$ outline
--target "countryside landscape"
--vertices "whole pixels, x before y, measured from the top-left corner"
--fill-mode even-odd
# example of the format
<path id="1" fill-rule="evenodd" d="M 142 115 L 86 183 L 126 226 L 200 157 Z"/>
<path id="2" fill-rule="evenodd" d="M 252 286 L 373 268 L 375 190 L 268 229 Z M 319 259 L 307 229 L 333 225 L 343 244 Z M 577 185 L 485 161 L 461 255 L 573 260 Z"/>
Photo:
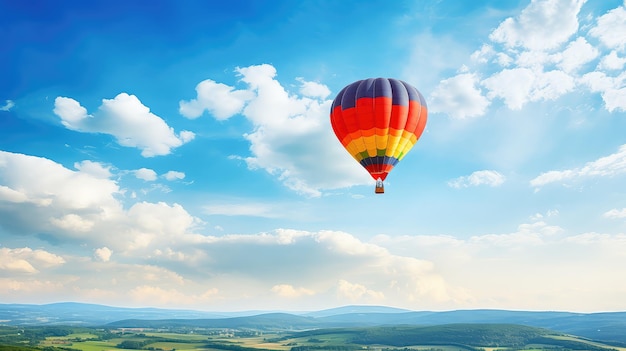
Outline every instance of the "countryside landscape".
<path id="1" fill-rule="evenodd" d="M 626 0 L 70 0 L 0 0 L 0 341 L 2 351 L 626 351 Z"/>
<path id="2" fill-rule="evenodd" d="M 249 351 L 282 350 L 295 351 L 322 350 L 366 350 L 389 351 L 436 350 L 450 351 L 463 350 L 503 351 L 508 350 L 626 350 L 626 315 L 621 312 L 583 314 L 579 313 L 488 310 L 476 310 L 437 312 L 421 312 L 377 306 L 350 306 L 314 312 L 210 312 L 145 308 L 121 308 L 99 305 L 61 303 L 44 305 L 0 304 L 0 350 L 31 351 L 79 351 L 140 350 L 164 351 L 205 350 Z M 122 318 L 112 322 L 109 318 Z"/>

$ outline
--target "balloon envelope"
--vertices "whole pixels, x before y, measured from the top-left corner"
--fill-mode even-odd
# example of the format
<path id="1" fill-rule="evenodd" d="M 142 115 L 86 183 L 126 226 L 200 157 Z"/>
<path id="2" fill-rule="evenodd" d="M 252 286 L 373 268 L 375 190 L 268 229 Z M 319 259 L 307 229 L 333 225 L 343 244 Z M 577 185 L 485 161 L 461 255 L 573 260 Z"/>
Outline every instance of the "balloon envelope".
<path id="1" fill-rule="evenodd" d="M 382 78 L 371 78 L 357 81 L 347 86 L 339 92 L 332 104 L 330 115 L 331 124 L 335 134 L 344 147 L 370 174 L 374 180 L 385 180 L 388 174 L 409 151 L 420 137 L 426 125 L 427 117 L 427 107 L 423 96 L 416 88 L 401 80 Z"/>

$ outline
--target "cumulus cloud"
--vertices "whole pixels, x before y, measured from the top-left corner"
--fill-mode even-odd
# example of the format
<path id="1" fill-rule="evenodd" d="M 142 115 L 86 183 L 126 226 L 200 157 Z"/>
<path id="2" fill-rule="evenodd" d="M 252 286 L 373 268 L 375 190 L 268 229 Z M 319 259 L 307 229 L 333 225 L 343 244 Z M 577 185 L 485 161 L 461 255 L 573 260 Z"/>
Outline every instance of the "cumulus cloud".
<path id="1" fill-rule="evenodd" d="M 60 217 L 51 217 L 49 220 L 50 224 L 60 229 L 69 231 L 77 233 L 86 233 L 90 231 L 94 226 L 94 221 L 90 219 L 81 216 L 77 214 L 67 214 Z"/>
<path id="2" fill-rule="evenodd" d="M 591 29 L 590 28 L 589 34 L 594 37 L 598 38 L 601 42 L 609 48 L 622 51 L 622 50 L 626 49 L 626 41 L 623 39 L 626 38 L 626 9 L 623 5 L 622 7 L 618 7 L 610 11 L 597 19 L 597 25 Z"/>
<path id="3" fill-rule="evenodd" d="M 434 291 L 450 294 L 443 280 L 434 278 L 436 273 L 430 263 L 410 257 L 396 257 L 383 248 L 363 242 L 350 234 L 332 231 L 312 232 L 289 230 L 277 230 L 271 233 L 247 235 L 230 235 L 199 238 L 192 245 L 198 252 L 188 249 L 184 260 L 177 261 L 177 265 L 185 265 L 187 270 L 194 269 L 198 279 L 210 278 L 211 285 L 220 289 L 220 299 L 243 298 L 241 286 L 255 286 L 261 289 L 255 298 L 257 307 L 261 298 L 272 300 L 277 296 L 299 301 L 314 296 L 319 296 L 322 300 L 330 298 L 343 302 L 347 300 L 361 302 L 389 300 L 400 297 L 406 299 L 410 294 L 427 300 L 440 298 Z M 420 290 L 419 286 L 431 284 L 437 288 Z M 205 272 L 220 272 L 213 278 L 207 277 Z M 263 287 L 273 294 L 262 296 Z M 394 286 L 396 281 L 402 281 L 402 287 Z M 247 295 L 254 290 L 249 288 Z"/>
<path id="4" fill-rule="evenodd" d="M 185 173 L 177 171 L 168 171 L 162 176 L 164 176 L 166 180 L 171 181 L 184 179 L 185 177 Z"/>
<path id="5" fill-rule="evenodd" d="M 585 64 L 595 59 L 599 56 L 599 50 L 589 44 L 585 38 L 579 37 L 574 41 L 570 42 L 565 50 L 557 55 L 558 59 L 558 63 L 557 66 L 567 72 L 572 72 L 579 69 Z"/>
<path id="6" fill-rule="evenodd" d="M 520 47 L 531 50 L 542 50 L 555 48 L 568 40 L 578 29 L 578 21 L 577 16 L 585 0 L 532 0 L 530 4 L 516 17 L 507 18 L 491 33 L 490 38 L 493 42 L 501 43 L 509 47 Z"/>
<path id="7" fill-rule="evenodd" d="M 135 96 L 122 93 L 112 99 L 103 99 L 102 104 L 96 112 L 92 115 L 76 100 L 66 97 L 56 97 L 55 102 L 54 113 L 61 118 L 62 124 L 69 129 L 82 132 L 111 134 L 121 146 L 134 147 L 141 149 L 142 156 L 147 157 L 170 154 L 172 149 L 176 148 L 194 139 L 195 134 L 189 131 L 183 131 L 178 134 L 161 118 L 153 113 Z"/>
<path id="8" fill-rule="evenodd" d="M 456 294 L 435 271 L 432 263 L 415 258 L 395 255 L 381 247 L 364 242 L 347 233 L 326 231 L 312 232 L 289 230 L 277 230 L 273 232 L 246 235 L 201 236 L 179 235 L 152 247 L 141 255 L 127 255 L 116 250 L 116 258 L 123 257 L 128 263 L 115 262 L 108 246 L 102 246 L 83 257 L 73 257 L 66 269 L 48 273 L 47 278 L 62 282 L 74 280 L 72 284 L 62 285 L 50 290 L 51 295 L 58 294 L 67 298 L 98 292 L 104 300 L 117 298 L 117 304 L 130 298 L 133 303 L 160 306 L 200 305 L 212 308 L 237 305 L 241 308 L 257 308 L 261 305 L 270 308 L 284 304 L 285 298 L 301 307 L 313 297 L 321 302 L 341 304 L 346 302 L 361 303 L 373 302 L 393 304 L 410 299 L 448 303 Z M 13 277 L 4 280 L 0 274 L 0 292 L 9 299 L 22 293 L 26 299 L 32 292 L 26 278 Z M 158 232 L 162 229 L 177 232 L 176 225 L 164 229 L 163 225 L 155 222 L 163 213 L 149 204 L 151 212 L 143 212 L 144 217 L 136 222 L 144 226 L 140 231 Z M 12 266 L 3 263 L 5 268 L 37 273 L 22 261 Z M 31 260 L 30 265 L 35 269 L 41 269 Z M 96 278 L 92 273 L 95 269 L 99 272 Z M 11 284 L 12 290 L 4 284 Z"/>
<path id="9" fill-rule="evenodd" d="M 302 78 L 296 78 L 301 83 L 300 92 L 303 96 L 308 97 L 326 99 L 331 93 L 330 89 L 325 85 L 315 82 L 306 81 Z"/>
<path id="10" fill-rule="evenodd" d="M 483 94 L 478 86 L 479 80 L 475 74 L 463 73 L 451 78 L 443 79 L 430 96 L 429 107 L 431 112 L 438 112 L 445 113 L 454 118 L 461 119 L 483 115 L 490 103 L 488 99 Z"/>
<path id="11" fill-rule="evenodd" d="M 614 49 L 608 55 L 604 56 L 599 64 L 599 69 L 610 70 L 622 70 L 626 62 L 626 57 L 620 57 Z"/>
<path id="12" fill-rule="evenodd" d="M 573 78 L 564 72 L 555 70 L 547 72 L 538 72 L 528 68 L 515 68 L 502 70 L 481 82 L 490 92 L 486 95 L 491 99 L 500 97 L 511 110 L 519 110 L 527 103 L 531 101 L 549 100 L 553 100 L 574 89 L 575 83 Z"/>
<path id="13" fill-rule="evenodd" d="M 104 262 L 108 262 L 111 258 L 112 252 L 109 248 L 105 247 L 97 248 L 94 252 L 94 258 L 97 260 Z"/>
<path id="14" fill-rule="evenodd" d="M 145 168 L 141 168 L 134 171 L 135 177 L 146 181 L 155 181 L 157 178 L 157 174 L 154 170 Z"/>
<path id="15" fill-rule="evenodd" d="M 106 247 L 122 255 L 154 248 L 174 237 L 193 236 L 193 228 L 201 224 L 200 220 L 192 216 L 179 204 L 141 202 L 130 204 L 126 210 L 120 199 L 124 194 L 115 180 L 102 177 L 101 170 L 96 172 L 86 172 L 83 166 L 88 164 L 87 168 L 100 169 L 89 163 L 82 163 L 81 170 L 73 171 L 45 158 L 0 151 L 0 189 L 0 226 L 9 232 L 18 235 L 34 235 L 38 233 L 46 233 L 44 238 L 53 242 L 78 241 L 92 244 L 97 247 Z"/>
<path id="16" fill-rule="evenodd" d="M 535 75 L 533 71 L 527 68 L 516 68 L 512 69 L 507 69 L 497 73 L 483 81 L 483 85 L 489 90 L 488 96 L 492 99 L 498 97 L 503 99 L 508 107 L 512 109 L 520 109 L 527 101 L 535 79 Z M 510 83 L 515 81 L 515 85 Z"/>
<path id="17" fill-rule="evenodd" d="M 5 190 L 4 194 L 10 196 L 0 198 L 0 202 L 18 198 L 24 203 L 29 203 L 41 208 L 54 208 L 63 209 L 69 211 L 96 208 L 103 210 L 113 210 L 118 204 L 114 197 L 119 191 L 117 184 L 111 180 L 101 177 L 105 172 L 93 163 L 88 163 L 91 167 L 91 172 L 85 172 L 81 165 L 81 171 L 72 171 L 48 159 L 10 152 L 0 151 L 0 180 Z M 94 169 L 98 169 L 96 177 L 92 174 Z M 16 219 L 22 217 L 18 215 Z"/>
<path id="18" fill-rule="evenodd" d="M 375 291 L 368 288 L 360 284 L 351 283 L 345 280 L 340 280 L 337 287 L 337 291 L 341 298 L 346 298 L 352 301 L 369 301 L 373 302 L 380 301 L 384 300 L 384 293 L 379 291 Z"/>
<path id="19" fill-rule="evenodd" d="M 199 220 L 191 215 L 179 204 L 170 205 L 163 202 L 156 203 L 144 202 L 135 203 L 125 214 L 130 225 L 126 230 L 132 235 L 124 240 L 125 248 L 119 243 L 108 243 L 117 247 L 122 247 L 127 251 L 133 251 L 144 252 L 155 246 L 159 246 L 162 242 L 166 242 L 172 238 L 182 238 L 190 234 L 195 226 L 199 224 Z"/>
<path id="20" fill-rule="evenodd" d="M 319 83 L 306 81 L 298 77 L 301 96 L 287 91 L 279 81 L 275 79 L 277 73 L 274 67 L 267 64 L 236 68 L 242 83 L 248 86 L 246 90 L 240 90 L 212 81 L 199 83 L 205 87 L 196 99 L 181 103 L 181 113 L 195 116 L 207 109 L 217 119 L 227 119 L 238 112 L 253 124 L 253 130 L 243 136 L 250 144 L 250 155 L 233 155 L 232 158 L 245 161 L 249 168 L 263 170 L 276 177 L 287 187 L 298 193 L 311 197 L 321 196 L 323 189 L 334 189 L 372 182 L 367 173 L 353 160 L 336 139 L 329 124 L 328 117 L 331 101 L 325 99 L 329 93 L 328 88 Z M 320 162 L 320 159 L 334 159 L 332 163 Z M 224 98 L 221 94 L 231 94 L 231 98 Z M 196 112 L 191 114 L 190 109 Z"/>
<path id="21" fill-rule="evenodd" d="M 208 79 L 199 83 L 196 87 L 197 98 L 187 101 L 180 101 L 179 106 L 179 112 L 184 116 L 192 119 L 200 117 L 207 110 L 212 116 L 218 120 L 225 120 L 242 111 L 245 103 L 254 97 L 253 93 L 247 90 L 237 90 L 230 86 Z"/>
<path id="22" fill-rule="evenodd" d="M 476 171 L 468 176 L 462 176 L 448 182 L 448 186 L 455 188 L 466 188 L 472 186 L 476 186 L 485 185 L 493 187 L 499 186 L 503 184 L 505 180 L 505 176 L 496 171 L 490 170 L 483 170 L 479 171 Z"/>
<path id="23" fill-rule="evenodd" d="M 624 209 L 613 209 L 606 212 L 602 215 L 606 218 L 617 219 L 626 218 L 626 208 L 622 208 Z"/>
<path id="24" fill-rule="evenodd" d="M 530 181 L 530 185 L 534 187 L 541 187 L 554 182 L 564 183 L 591 177 L 610 177 L 626 173 L 626 145 L 622 145 L 616 153 L 602 157 L 594 161 L 588 162 L 582 167 L 557 171 L 557 170 L 548 171 L 541 174 Z"/>
<path id="25" fill-rule="evenodd" d="M 626 111 L 626 87 L 624 87 L 624 82 L 626 82 L 626 72 L 621 72 L 618 76 L 614 77 L 608 75 L 603 72 L 593 72 L 585 74 L 581 79 L 581 82 L 590 88 L 591 91 L 600 93 L 605 104 L 607 110 L 611 112 L 616 110 L 621 111 Z"/>
<path id="26" fill-rule="evenodd" d="M 625 61 L 622 54 L 626 45 L 626 9 L 621 6 L 597 18 L 596 23 L 580 28 L 578 19 L 584 0 L 534 0 L 516 17 L 506 18 L 489 36 L 490 42 L 484 44 L 470 56 L 471 67 L 462 67 L 463 74 L 441 80 L 429 98 L 432 112 L 443 112 L 455 118 L 476 117 L 484 115 L 490 105 L 499 98 L 510 110 L 519 110 L 529 103 L 554 100 L 572 92 L 589 90 L 602 95 L 607 111 L 626 111 L 626 90 L 623 86 L 624 74 L 621 70 Z M 458 107 L 465 106 L 467 113 Z"/>
<path id="27" fill-rule="evenodd" d="M 426 306 L 435 309 L 470 308 L 477 305 L 489 308 L 509 308 L 512 301 L 521 309 L 570 309 L 574 306 L 581 311 L 618 309 L 619 296 L 603 300 L 594 299 L 600 291 L 626 292 L 626 282 L 615 280 L 612 272 L 625 270 L 626 236 L 587 232 L 577 233 L 547 222 L 555 216 L 549 212 L 545 215 L 534 215 L 532 222 L 521 224 L 511 232 L 474 235 L 468 238 L 439 235 L 376 236 L 368 242 L 346 232 L 330 231 L 314 232 L 282 229 L 271 232 L 242 235 L 178 235 L 153 246 L 142 255 L 125 256 L 128 263 L 116 262 L 109 246 L 99 246 L 84 257 L 76 256 L 65 258 L 53 253 L 26 249 L 0 249 L 0 292 L 6 299 L 33 299 L 41 288 L 46 288 L 50 295 L 76 299 L 94 296 L 113 305 L 137 304 L 164 307 L 200 306 L 212 309 L 252 309 L 261 305 L 268 309 L 290 306 L 297 309 L 347 304 L 383 304 L 416 309 Z M 167 206 L 159 204 L 144 204 L 144 218 L 135 217 L 140 232 L 177 232 L 176 225 L 189 225 L 185 220 L 169 227 L 154 223 L 157 217 L 162 217 Z M 38 278 L 37 273 L 47 269 L 46 279 Z M 597 287 L 597 289 L 579 289 L 580 285 Z M 576 279 L 571 279 L 572 272 L 576 272 Z"/>
<path id="28" fill-rule="evenodd" d="M 61 265 L 65 263 L 65 261 L 62 257 L 41 249 L 33 250 L 30 248 L 26 247 L 24 248 L 11 249 L 7 248 L 0 248 L 0 271 L 5 271 L 11 273 L 38 273 L 40 269 L 44 269 Z"/>
<path id="29" fill-rule="evenodd" d="M 11 100 L 5 100 L 5 104 L 1 106 L 0 107 L 0 111 L 10 111 L 15 105 L 15 103 Z"/>

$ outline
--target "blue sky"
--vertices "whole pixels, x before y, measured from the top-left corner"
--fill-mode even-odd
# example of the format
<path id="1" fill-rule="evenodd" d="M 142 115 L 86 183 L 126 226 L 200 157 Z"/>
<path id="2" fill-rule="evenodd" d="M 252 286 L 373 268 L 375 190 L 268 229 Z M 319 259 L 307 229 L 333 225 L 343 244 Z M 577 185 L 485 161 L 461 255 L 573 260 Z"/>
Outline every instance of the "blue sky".
<path id="1" fill-rule="evenodd" d="M 224 311 L 256 309 L 313 310 L 351 304 L 384 305 L 419 310 L 490 308 L 592 312 L 626 310 L 626 132 L 626 2 L 613 0 L 457 1 L 153 1 L 149 7 L 138 1 L 6 1 L 0 5 L 0 301 L 17 303 L 86 302 L 122 306 L 144 306 Z M 371 76 L 403 79 L 421 90 L 429 106 L 429 120 L 422 138 L 387 178 L 385 195 L 375 195 L 370 177 L 343 149 L 330 128 L 329 110 L 333 97 L 346 85 Z"/>

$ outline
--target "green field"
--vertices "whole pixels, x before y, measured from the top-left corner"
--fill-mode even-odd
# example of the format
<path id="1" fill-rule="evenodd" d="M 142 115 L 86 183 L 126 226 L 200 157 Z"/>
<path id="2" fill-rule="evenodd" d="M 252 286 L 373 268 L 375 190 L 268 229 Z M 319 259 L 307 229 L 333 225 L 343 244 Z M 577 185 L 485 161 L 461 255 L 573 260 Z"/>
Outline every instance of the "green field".
<path id="1" fill-rule="evenodd" d="M 188 330 L 181 328 L 170 330 L 132 329 L 98 329 L 63 327 L 4 328 L 0 334 L 0 351 L 104 351 L 133 350 L 156 351 L 354 351 L 362 350 L 373 351 L 558 351 L 580 350 L 597 351 L 626 351 L 625 347 L 613 346 L 573 336 L 556 333 L 543 329 L 516 325 L 490 324 L 458 324 L 437 326 L 410 326 L 320 329 L 297 332 L 273 332 L 211 328 Z"/>

